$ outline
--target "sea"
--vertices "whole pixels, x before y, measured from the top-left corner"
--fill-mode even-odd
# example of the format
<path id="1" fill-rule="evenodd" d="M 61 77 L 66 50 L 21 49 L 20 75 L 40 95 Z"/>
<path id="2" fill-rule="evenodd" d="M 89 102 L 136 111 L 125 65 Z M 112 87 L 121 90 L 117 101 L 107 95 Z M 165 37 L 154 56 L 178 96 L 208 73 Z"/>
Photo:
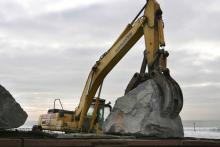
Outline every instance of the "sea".
<path id="1" fill-rule="evenodd" d="M 208 139 L 220 139 L 220 120 L 183 120 L 184 134 L 185 137 L 205 138 Z"/>
<path id="2" fill-rule="evenodd" d="M 182 123 L 183 123 L 184 131 L 184 137 L 202 138 L 209 139 L 220 139 L 220 120 L 183 120 Z M 33 124 L 34 125 L 38 123 L 35 121 L 28 121 L 20 128 L 32 128 Z"/>

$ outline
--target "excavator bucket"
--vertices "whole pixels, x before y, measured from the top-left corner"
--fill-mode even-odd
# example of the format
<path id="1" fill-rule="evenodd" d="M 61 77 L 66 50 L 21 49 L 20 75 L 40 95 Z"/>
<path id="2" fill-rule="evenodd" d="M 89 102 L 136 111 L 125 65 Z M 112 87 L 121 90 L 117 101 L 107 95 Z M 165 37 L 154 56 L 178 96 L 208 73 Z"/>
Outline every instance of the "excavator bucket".
<path id="1" fill-rule="evenodd" d="M 161 72 L 157 71 L 158 70 L 153 71 L 150 77 L 156 82 L 160 89 L 162 94 L 161 107 L 161 115 L 165 117 L 168 117 L 166 116 L 173 118 L 177 117 L 181 110 L 182 110 L 183 102 L 183 96 L 180 87 L 174 79 L 170 76 L 169 69 L 164 70 L 166 71 Z"/>
<path id="2" fill-rule="evenodd" d="M 127 93 L 138 86 L 138 85 L 147 80 L 150 79 L 154 80 L 157 84 L 160 90 L 162 95 L 161 106 L 161 116 L 166 117 L 174 118 L 177 117 L 182 109 L 183 105 L 183 95 L 180 87 L 178 84 L 170 75 L 169 69 L 167 68 L 161 71 L 159 69 L 155 69 L 150 72 L 150 75 L 149 73 L 145 73 L 146 65 L 147 65 L 145 53 L 144 52 L 144 57 L 141 68 L 140 73 L 135 73 L 133 77 L 130 81 L 125 91 L 125 95 Z"/>

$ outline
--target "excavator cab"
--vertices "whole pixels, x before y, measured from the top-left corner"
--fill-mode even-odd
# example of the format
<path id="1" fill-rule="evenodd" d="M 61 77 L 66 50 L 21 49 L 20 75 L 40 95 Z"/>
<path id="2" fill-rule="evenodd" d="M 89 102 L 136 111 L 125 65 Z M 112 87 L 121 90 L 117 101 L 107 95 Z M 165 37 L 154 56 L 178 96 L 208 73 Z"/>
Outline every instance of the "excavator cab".
<path id="1" fill-rule="evenodd" d="M 87 117 L 84 123 L 83 128 L 85 131 L 90 130 L 90 132 L 96 132 L 97 130 L 101 131 L 102 130 L 106 114 L 107 115 L 111 112 L 112 108 L 111 104 L 110 102 L 106 104 L 105 101 L 105 99 L 100 99 L 100 98 L 98 99 L 99 103 L 98 101 L 99 105 L 97 109 L 96 106 L 96 99 L 93 99 L 93 101 L 89 108 L 88 112 L 87 113 Z M 90 128 L 90 124 L 93 120 L 93 116 L 94 112 L 96 114 L 96 118 L 95 119 L 93 128 Z"/>

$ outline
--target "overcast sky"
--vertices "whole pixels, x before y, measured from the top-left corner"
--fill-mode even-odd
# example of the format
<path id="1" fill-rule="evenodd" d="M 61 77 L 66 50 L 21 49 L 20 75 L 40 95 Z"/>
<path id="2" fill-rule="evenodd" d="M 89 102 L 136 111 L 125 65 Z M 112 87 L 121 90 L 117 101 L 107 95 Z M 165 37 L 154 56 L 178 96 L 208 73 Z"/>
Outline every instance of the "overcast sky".
<path id="1" fill-rule="evenodd" d="M 78 0 L 0 0 L 0 65 L 1 69 L 0 76 L 0 84 L 10 91 L 15 98 L 28 113 L 29 117 L 28 120 L 37 120 L 40 113 L 46 113 L 47 109 L 53 107 L 53 101 L 56 97 L 61 99 L 65 109 L 74 110 L 78 104 L 86 80 L 90 70 L 95 62 L 112 44 L 125 27 L 135 16 L 145 3 L 145 0 L 134 1 L 128 0 L 113 0 L 109 1 L 99 0 L 82 1 Z M 214 0 L 208 1 L 206 0 L 181 1 L 173 0 L 158 0 L 163 10 L 163 17 L 165 24 L 165 30 L 166 48 L 170 53 L 168 60 L 168 67 L 170 68 L 172 77 L 179 83 L 183 91 L 184 97 L 184 105 L 181 115 L 182 119 L 187 120 L 220 120 L 220 41 L 220 0 Z M 101 97 L 113 102 L 119 97 L 123 95 L 127 84 L 135 72 L 139 71 L 141 64 L 144 47 L 143 37 L 105 79 L 103 90 Z"/>

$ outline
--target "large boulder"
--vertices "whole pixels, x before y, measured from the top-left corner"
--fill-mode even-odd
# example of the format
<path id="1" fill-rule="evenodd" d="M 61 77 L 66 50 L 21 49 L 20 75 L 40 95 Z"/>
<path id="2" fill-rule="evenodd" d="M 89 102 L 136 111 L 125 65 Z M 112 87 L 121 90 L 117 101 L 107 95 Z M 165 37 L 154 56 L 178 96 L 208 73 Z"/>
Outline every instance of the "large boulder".
<path id="1" fill-rule="evenodd" d="M 109 115 L 105 121 L 104 126 L 104 133 L 117 134 L 125 135 L 146 136 L 164 138 L 178 138 L 184 136 L 182 123 L 180 116 L 173 118 L 167 117 L 163 117 L 160 115 L 161 111 L 161 100 L 162 96 L 158 86 L 153 80 L 148 80 L 141 84 L 136 88 L 126 94 L 125 96 L 118 98 L 112 111 Z"/>
<path id="2" fill-rule="evenodd" d="M 2 86 L 0 84 L 0 129 L 8 129 L 15 128 L 19 127 L 24 124 L 26 120 L 28 115 L 27 114 L 15 100 L 11 94 Z"/>

